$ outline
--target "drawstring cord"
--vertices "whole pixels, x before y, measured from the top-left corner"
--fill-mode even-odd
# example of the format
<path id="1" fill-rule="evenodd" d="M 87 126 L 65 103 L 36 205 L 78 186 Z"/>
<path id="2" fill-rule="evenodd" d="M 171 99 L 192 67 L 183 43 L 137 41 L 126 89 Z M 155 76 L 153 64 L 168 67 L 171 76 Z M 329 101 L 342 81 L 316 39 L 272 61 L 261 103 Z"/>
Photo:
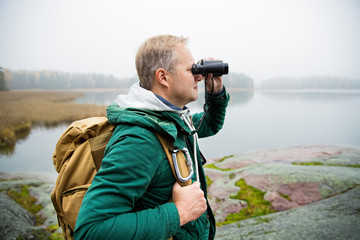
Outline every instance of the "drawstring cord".
<path id="1" fill-rule="evenodd" d="M 188 116 L 189 115 L 181 114 L 181 116 L 183 120 L 190 129 L 194 132 L 193 137 L 194 147 L 193 145 L 194 153 L 195 168 L 196 176 L 196 181 L 197 179 L 200 183 L 199 172 L 197 156 L 196 146 L 198 142 L 198 135 L 197 133 L 200 127 L 201 126 L 207 112 L 209 106 L 205 99 L 204 110 L 204 111 L 203 115 L 200 120 L 198 126 L 198 127 L 196 130 L 195 128 Z M 213 77 L 211 78 L 212 84 L 210 95 L 212 96 L 213 95 L 214 85 L 214 79 Z M 206 73 L 205 78 L 205 89 L 207 84 L 206 82 L 208 81 L 206 79 L 208 75 Z"/>
<path id="2" fill-rule="evenodd" d="M 198 163 L 197 156 L 196 145 L 198 141 L 198 135 L 195 128 L 191 123 L 190 119 L 188 118 L 189 117 L 184 115 L 186 114 L 182 114 L 181 116 L 184 121 L 189 128 L 193 131 L 194 131 L 193 137 L 194 147 L 193 145 L 194 153 L 195 168 L 196 176 L 196 180 L 200 182 L 199 173 Z"/>

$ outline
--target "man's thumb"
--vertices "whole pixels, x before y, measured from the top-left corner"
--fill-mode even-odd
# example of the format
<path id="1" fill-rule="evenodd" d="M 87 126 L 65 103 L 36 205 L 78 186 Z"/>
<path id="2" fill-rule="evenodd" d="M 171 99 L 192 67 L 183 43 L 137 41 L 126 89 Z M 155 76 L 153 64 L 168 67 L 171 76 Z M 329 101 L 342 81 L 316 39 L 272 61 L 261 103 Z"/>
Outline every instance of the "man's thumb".
<path id="1" fill-rule="evenodd" d="M 195 185 L 199 187 L 200 187 L 200 182 L 199 181 L 195 181 L 194 183 L 193 181 L 193 185 Z"/>

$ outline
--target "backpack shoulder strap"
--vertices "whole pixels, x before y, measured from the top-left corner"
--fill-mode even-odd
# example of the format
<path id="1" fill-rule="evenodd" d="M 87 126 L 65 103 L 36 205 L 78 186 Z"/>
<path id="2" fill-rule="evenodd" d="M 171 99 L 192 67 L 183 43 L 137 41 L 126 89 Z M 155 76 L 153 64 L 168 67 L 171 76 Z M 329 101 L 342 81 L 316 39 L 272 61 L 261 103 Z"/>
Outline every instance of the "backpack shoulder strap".
<path id="1" fill-rule="evenodd" d="M 181 182 L 177 176 L 172 156 L 172 151 L 173 153 L 174 148 L 168 139 L 161 135 L 157 133 L 155 133 L 159 140 L 163 148 L 169 162 L 172 171 L 175 178 L 180 185 L 183 186 L 191 185 L 192 182 L 190 178 L 187 182 Z M 188 167 L 186 163 L 186 159 L 182 151 L 177 151 L 176 156 L 177 163 L 181 176 L 188 176 L 190 172 Z"/>

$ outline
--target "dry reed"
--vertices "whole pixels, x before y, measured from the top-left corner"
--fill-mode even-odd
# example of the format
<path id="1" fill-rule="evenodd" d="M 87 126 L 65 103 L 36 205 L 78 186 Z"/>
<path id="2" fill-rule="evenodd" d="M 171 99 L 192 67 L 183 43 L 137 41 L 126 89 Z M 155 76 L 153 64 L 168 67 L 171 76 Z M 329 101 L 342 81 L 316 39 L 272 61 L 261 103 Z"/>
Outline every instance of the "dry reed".
<path id="1" fill-rule="evenodd" d="M 76 98 L 80 97 L 84 94 L 80 92 L 64 91 L 37 91 L 10 91 L 0 92 L 0 147 L 15 143 L 21 137 L 23 133 L 29 131 L 32 126 L 43 126 L 48 127 L 71 122 L 80 119 L 93 116 L 105 116 L 106 106 L 83 104 L 77 104 L 73 102 Z"/>

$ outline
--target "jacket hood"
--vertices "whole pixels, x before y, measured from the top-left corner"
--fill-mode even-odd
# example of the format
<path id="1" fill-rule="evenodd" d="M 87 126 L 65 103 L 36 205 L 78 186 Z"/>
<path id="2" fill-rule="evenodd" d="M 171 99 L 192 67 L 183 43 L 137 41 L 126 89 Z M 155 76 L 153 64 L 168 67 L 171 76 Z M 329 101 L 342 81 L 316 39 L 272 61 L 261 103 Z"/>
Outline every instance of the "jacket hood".
<path id="1" fill-rule="evenodd" d="M 120 108 L 133 108 L 145 110 L 161 112 L 166 111 L 175 112 L 179 114 L 183 114 L 189 111 L 187 109 L 183 110 L 175 110 L 163 103 L 160 99 L 156 97 L 154 93 L 141 87 L 140 87 L 139 83 L 135 83 L 130 89 L 129 93 L 126 95 L 118 95 L 118 96 L 115 102 Z"/>
<path id="2" fill-rule="evenodd" d="M 190 115 L 189 109 L 181 110 L 175 110 L 169 107 L 156 97 L 154 93 L 139 86 L 139 84 L 134 84 L 127 95 L 119 95 L 114 103 L 108 106 L 107 111 L 107 117 L 110 123 L 115 124 L 127 124 L 140 126 L 161 133 L 170 135 L 174 140 L 177 138 L 178 130 L 180 129 L 189 135 L 195 132 L 184 121 L 185 115 L 187 119 Z"/>

